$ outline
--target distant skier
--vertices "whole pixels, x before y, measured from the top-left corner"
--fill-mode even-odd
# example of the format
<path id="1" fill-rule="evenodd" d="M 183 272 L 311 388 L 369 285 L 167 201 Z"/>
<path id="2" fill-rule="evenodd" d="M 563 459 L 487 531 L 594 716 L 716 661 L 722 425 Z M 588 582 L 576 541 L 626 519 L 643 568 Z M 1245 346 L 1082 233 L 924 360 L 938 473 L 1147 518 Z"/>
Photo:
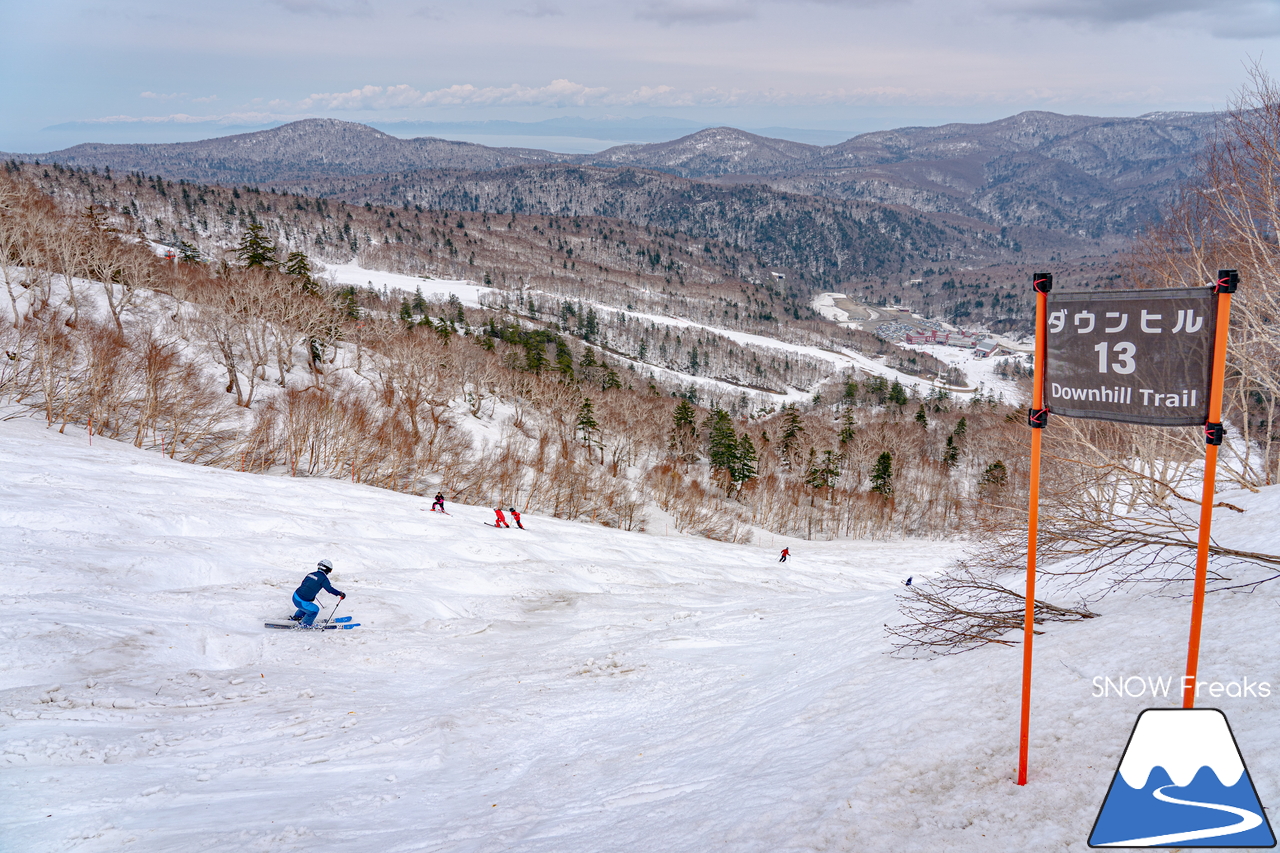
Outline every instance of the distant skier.
<path id="1" fill-rule="evenodd" d="M 779 562 L 786 562 L 789 555 L 789 548 L 782 549 L 780 558 Z"/>
<path id="2" fill-rule="evenodd" d="M 445 499 L 443 493 L 438 493 L 435 497 L 434 502 L 431 507 L 431 511 L 445 512 L 444 503 L 445 505 Z"/>
<path id="3" fill-rule="evenodd" d="M 495 527 L 500 528 L 509 528 L 510 527 L 505 518 L 503 511 L 500 507 L 495 507 L 496 518 Z"/>
<path id="4" fill-rule="evenodd" d="M 328 575 L 334 570 L 330 560 L 324 559 L 317 564 L 317 570 L 307 575 L 293 595 L 292 601 L 299 610 L 290 618 L 294 621 L 300 621 L 302 627 L 312 627 L 320 608 L 315 599 L 318 593 L 322 590 L 338 596 L 340 600 L 345 598 L 345 594 L 335 588 L 329 583 Z"/>
<path id="5" fill-rule="evenodd" d="M 518 528 L 524 530 L 523 526 L 521 522 L 521 515 L 514 507 L 510 507 L 509 510 Z"/>
<path id="6" fill-rule="evenodd" d="M 908 587 L 912 586 L 913 578 L 913 576 L 909 576 L 906 580 L 904 585 Z"/>

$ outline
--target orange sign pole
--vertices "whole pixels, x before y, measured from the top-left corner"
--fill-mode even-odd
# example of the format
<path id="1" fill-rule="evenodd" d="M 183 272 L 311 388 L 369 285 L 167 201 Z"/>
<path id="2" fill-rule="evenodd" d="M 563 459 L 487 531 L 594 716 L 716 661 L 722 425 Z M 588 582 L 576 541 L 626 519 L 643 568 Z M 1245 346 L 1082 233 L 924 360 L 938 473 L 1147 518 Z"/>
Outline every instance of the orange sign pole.
<path id="1" fill-rule="evenodd" d="M 1205 426 L 1206 450 L 1196 563 L 1195 580 L 1186 669 L 1183 685 L 1183 708 L 1193 708 L 1196 696 L 1196 683 L 1207 576 L 1207 565 L 1219 446 L 1223 439 L 1224 432 L 1221 417 L 1231 297 L 1238 285 L 1238 273 L 1234 270 L 1219 270 L 1215 290 L 1218 300 L 1210 391 L 1208 421 Z"/>
<path id="2" fill-rule="evenodd" d="M 1047 420 L 1048 413 L 1044 406 L 1043 386 L 1045 373 L 1047 338 L 1047 295 L 1052 288 L 1052 275 L 1048 273 L 1034 273 L 1033 286 L 1036 293 L 1035 347 L 1034 351 L 1032 405 L 1028 415 L 1029 424 L 1032 429 L 1031 446 L 1026 589 L 1025 594 L 1022 689 L 1019 752 L 1018 785 L 1025 785 L 1027 780 L 1029 741 L 1029 730 L 1034 624 L 1036 557 L 1037 550 L 1042 430 Z"/>

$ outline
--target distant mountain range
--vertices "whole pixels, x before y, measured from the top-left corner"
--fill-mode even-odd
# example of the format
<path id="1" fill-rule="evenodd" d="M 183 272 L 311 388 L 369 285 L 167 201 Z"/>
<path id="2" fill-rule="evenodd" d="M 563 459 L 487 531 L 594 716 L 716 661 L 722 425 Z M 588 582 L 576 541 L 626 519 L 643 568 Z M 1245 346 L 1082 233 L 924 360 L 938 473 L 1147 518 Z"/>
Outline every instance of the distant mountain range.
<path id="1" fill-rule="evenodd" d="M 316 176 L 342 176 L 417 169 L 452 169 L 485 170 L 520 164 L 560 161 L 564 155 L 531 149 L 497 148 L 433 138 L 400 139 L 365 125 L 330 119 L 308 119 L 261 131 L 191 142 L 131 144 L 89 143 L 42 155 L 20 155 L 18 159 L 56 162 L 71 166 L 110 168 L 116 171 L 137 171 L 196 182 L 260 184 Z"/>
<path id="2" fill-rule="evenodd" d="M 664 171 L 690 178 L 763 182 L 776 189 L 801 194 L 902 205 L 926 212 L 958 214 L 999 226 L 1019 226 L 1071 231 L 1080 236 L 1128 235 L 1154 221 L 1180 185 L 1195 173 L 1196 159 L 1214 129 L 1215 113 L 1154 114 L 1136 118 L 1097 118 L 1040 112 L 1027 112 L 986 124 L 953 124 L 930 128 L 908 128 L 863 134 L 836 145 L 823 147 L 761 137 L 729 128 L 706 129 L 668 143 L 619 146 L 578 161 L 603 166 L 632 166 Z"/>
<path id="3" fill-rule="evenodd" d="M 614 216 L 731 241 L 748 220 L 755 236 L 745 244 L 774 245 L 770 260 L 817 272 L 852 245 L 844 236 L 818 239 L 813 228 L 915 235 L 906 241 L 915 256 L 978 262 L 1030 261 L 1053 254 L 1080 256 L 1110 251 L 1153 222 L 1196 168 L 1197 157 L 1214 131 L 1215 113 L 1162 113 L 1133 118 L 1104 118 L 1025 112 L 996 122 L 907 128 L 862 134 L 835 145 L 821 146 L 762 136 L 727 127 L 703 129 L 670 141 L 616 146 L 595 154 L 569 155 L 531 148 L 497 147 L 426 137 L 403 139 L 357 123 L 312 118 L 266 130 L 193 142 L 158 144 L 84 144 L 41 155 L 0 155 L 7 158 L 158 175 L 200 183 L 245 184 L 394 205 L 406 202 L 468 210 Z M 892 245 L 858 238 L 856 253 L 893 251 Z"/>
<path id="4" fill-rule="evenodd" d="M 610 168 L 634 167 L 719 183 L 762 183 L 792 193 L 906 206 L 925 212 L 955 214 L 1001 227 L 1022 226 L 1071 231 L 1079 236 L 1127 235 L 1158 217 L 1160 208 L 1194 171 L 1195 158 L 1214 129 L 1214 113 L 1162 113 L 1133 118 L 1102 118 L 1026 112 L 996 122 L 909 128 L 863 134 L 836 145 L 819 146 L 756 135 L 731 128 L 704 129 L 668 142 L 622 145 L 591 155 L 564 155 L 538 149 L 494 147 L 429 137 L 402 139 L 363 125 L 330 119 L 307 119 L 267 130 L 194 142 L 155 144 L 85 144 L 41 155 L 17 155 L 17 159 L 54 161 L 68 165 L 137 171 L 200 182 L 264 184 L 429 169 L 484 171 L 544 163 L 573 163 Z"/>

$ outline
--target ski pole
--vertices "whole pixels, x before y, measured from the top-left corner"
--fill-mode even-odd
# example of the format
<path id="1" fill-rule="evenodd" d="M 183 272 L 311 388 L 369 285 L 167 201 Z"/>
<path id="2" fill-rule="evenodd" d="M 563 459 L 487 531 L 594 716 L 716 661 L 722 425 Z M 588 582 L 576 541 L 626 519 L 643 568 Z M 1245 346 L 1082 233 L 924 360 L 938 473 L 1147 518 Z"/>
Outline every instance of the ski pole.
<path id="1" fill-rule="evenodd" d="M 340 597 L 338 601 L 335 605 L 329 616 L 324 624 L 321 628 L 327 627 L 330 623 L 334 614 L 335 614 L 338 607 L 344 599 Z"/>

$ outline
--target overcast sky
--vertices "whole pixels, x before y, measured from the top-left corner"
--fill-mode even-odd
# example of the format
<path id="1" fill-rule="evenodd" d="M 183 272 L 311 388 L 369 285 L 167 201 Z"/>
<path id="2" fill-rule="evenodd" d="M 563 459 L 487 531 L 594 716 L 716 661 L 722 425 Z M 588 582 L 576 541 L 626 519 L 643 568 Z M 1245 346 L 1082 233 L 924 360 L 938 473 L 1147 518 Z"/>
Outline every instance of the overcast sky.
<path id="1" fill-rule="evenodd" d="M 1253 61 L 1274 75 L 1280 55 L 1280 0 L 539 0 L 451 3 L 428 0 L 48 0 L 0 4 L 0 150 L 38 152 L 81 141 L 185 139 L 181 125 L 202 118 L 237 128 L 313 115 L 365 122 L 668 116 L 709 124 L 861 131 L 953 121 L 987 121 L 1030 109 L 1094 115 L 1135 115 L 1158 110 L 1212 110 L 1227 107 Z"/>

